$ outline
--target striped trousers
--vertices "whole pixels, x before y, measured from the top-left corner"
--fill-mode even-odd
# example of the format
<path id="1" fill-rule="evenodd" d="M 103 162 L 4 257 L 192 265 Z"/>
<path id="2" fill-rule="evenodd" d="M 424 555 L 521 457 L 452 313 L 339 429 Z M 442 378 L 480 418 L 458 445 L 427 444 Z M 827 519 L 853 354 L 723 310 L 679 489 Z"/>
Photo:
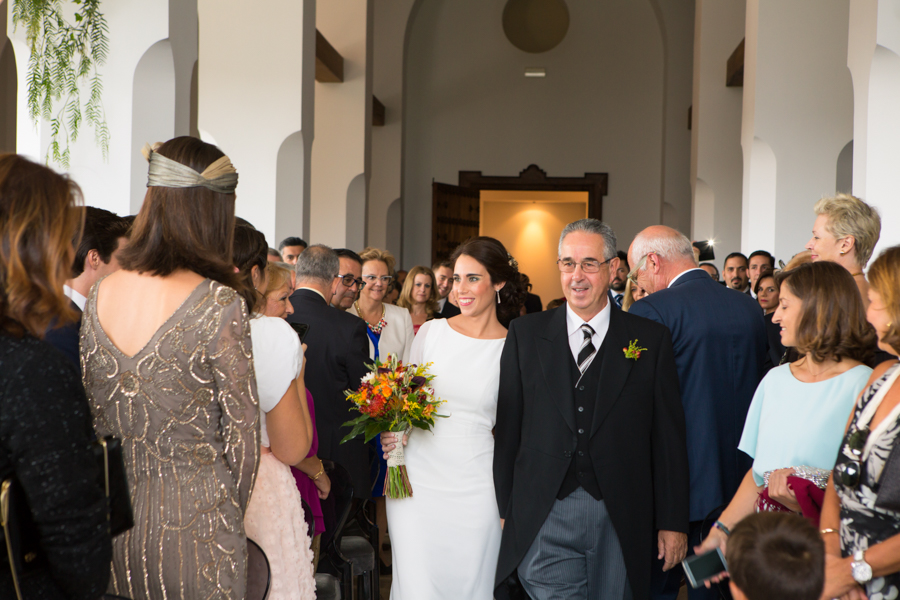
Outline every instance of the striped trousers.
<path id="1" fill-rule="evenodd" d="M 625 565 L 618 539 L 603 501 L 595 499 L 581 487 L 562 500 L 556 500 L 550 513 L 518 568 L 519 579 L 532 600 L 632 600 L 632 594 L 627 579 Z"/>

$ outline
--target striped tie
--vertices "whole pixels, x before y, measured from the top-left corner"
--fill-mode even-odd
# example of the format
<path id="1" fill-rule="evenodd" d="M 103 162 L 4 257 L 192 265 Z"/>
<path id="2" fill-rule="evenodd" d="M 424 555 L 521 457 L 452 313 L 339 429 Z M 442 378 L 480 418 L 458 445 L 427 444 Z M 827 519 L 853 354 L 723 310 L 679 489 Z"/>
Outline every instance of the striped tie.
<path id="1" fill-rule="evenodd" d="M 577 362 L 579 370 L 583 374 L 591 363 L 591 361 L 596 353 L 596 349 L 592 342 L 592 336 L 595 332 L 590 325 L 584 322 L 581 327 L 584 337 L 583 343 L 579 352 Z"/>

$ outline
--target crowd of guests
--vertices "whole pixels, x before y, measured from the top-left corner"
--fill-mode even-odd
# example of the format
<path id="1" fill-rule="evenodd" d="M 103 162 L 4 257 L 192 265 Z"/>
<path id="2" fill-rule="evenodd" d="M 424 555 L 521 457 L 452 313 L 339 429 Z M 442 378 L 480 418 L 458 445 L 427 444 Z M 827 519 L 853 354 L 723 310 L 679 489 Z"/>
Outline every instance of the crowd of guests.
<path id="1" fill-rule="evenodd" d="M 148 194 L 137 216 L 124 217 L 83 205 L 76 183 L 17 155 L 0 156 L 0 341 L 0 478 L 14 480 L 22 489 L 39 536 L 43 568 L 27 578 L 0 564 L 0 598 L 98 598 L 106 593 L 128 598 L 244 598 L 247 584 L 247 538 L 264 548 L 273 574 L 269 598 L 315 598 L 314 576 L 325 526 L 321 502 L 332 492 L 323 458 L 346 468 L 357 501 L 375 501 L 378 529 L 377 554 L 385 568 L 392 562 L 383 537 L 389 526 L 382 490 L 386 469 L 381 443 L 341 442 L 350 417 L 343 391 L 356 388 L 371 362 L 393 355 L 410 361 L 419 332 L 429 322 L 473 314 L 468 296 L 460 307 L 456 261 L 398 270 L 395 257 L 383 248 L 333 249 L 291 236 L 272 249 L 263 234 L 234 214 L 237 170 L 217 147 L 185 136 L 148 149 Z M 609 246 L 606 261 L 559 262 L 563 284 L 589 273 L 604 280 L 601 304 L 665 325 L 681 402 L 687 479 L 683 484 L 685 522 L 660 535 L 648 583 L 636 584 L 628 532 L 619 530 L 629 579 L 623 597 L 675 598 L 682 584 L 681 557 L 720 549 L 727 558 L 733 598 L 892 599 L 900 596 L 900 390 L 900 247 L 887 248 L 871 262 L 882 224 L 876 211 L 854 196 L 840 194 L 814 204 L 811 242 L 785 266 L 766 250 L 726 256 L 721 274 L 713 263 L 698 263 L 697 250 L 683 234 L 657 225 L 640 232 L 626 252 Z M 107 505 L 90 442 L 107 435 L 122 441 L 135 526 L 111 539 Z M 515 280 L 484 294 L 496 300 L 496 327 L 543 308 L 510 256 Z M 689 593 L 691 598 L 718 598 L 722 573 Z M 546 309 L 564 312 L 581 290 L 573 287 Z M 571 451 L 572 486 L 598 484 L 576 475 Z M 657 489 L 659 503 L 679 504 Z M 589 223 L 579 236 L 602 230 Z M 314 518 L 310 537 L 304 512 Z M 602 489 L 612 503 L 618 491 Z"/>

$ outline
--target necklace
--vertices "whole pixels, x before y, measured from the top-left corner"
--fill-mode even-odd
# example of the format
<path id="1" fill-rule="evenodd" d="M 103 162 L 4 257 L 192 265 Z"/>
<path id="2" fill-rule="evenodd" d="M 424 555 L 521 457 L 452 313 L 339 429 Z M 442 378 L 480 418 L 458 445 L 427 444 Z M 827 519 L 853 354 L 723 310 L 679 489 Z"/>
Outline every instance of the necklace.
<path id="1" fill-rule="evenodd" d="M 863 272 L 857 272 L 855 273 L 851 273 L 851 276 L 854 277 L 863 275 Z"/>
<path id="2" fill-rule="evenodd" d="M 387 321 L 385 319 L 385 308 L 382 302 L 382 312 L 380 320 L 374 325 L 367 323 L 368 328 L 375 334 L 380 334 L 385 326 L 387 325 Z M 363 312 L 361 311 L 357 300 L 355 304 L 356 309 L 359 316 L 364 318 L 363 316 Z"/>

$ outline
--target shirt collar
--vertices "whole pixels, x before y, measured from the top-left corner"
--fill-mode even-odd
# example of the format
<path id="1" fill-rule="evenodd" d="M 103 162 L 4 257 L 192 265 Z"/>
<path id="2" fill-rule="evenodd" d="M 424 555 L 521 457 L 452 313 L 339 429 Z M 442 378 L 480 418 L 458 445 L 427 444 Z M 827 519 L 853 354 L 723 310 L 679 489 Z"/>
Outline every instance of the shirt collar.
<path id="1" fill-rule="evenodd" d="M 609 300 L 607 299 L 606 305 L 600 312 L 587 322 L 593 329 L 597 333 L 608 330 L 611 308 Z M 580 329 L 582 325 L 585 321 L 573 311 L 569 304 L 566 302 L 567 333 L 570 337 L 576 331 Z"/>
<path id="2" fill-rule="evenodd" d="M 312 291 L 318 295 L 324 300 L 325 300 L 327 304 L 328 302 L 325 298 L 325 297 L 319 290 L 309 287 L 302 286 L 295 289 L 298 291 L 301 290 L 307 290 Z"/>
<path id="3" fill-rule="evenodd" d="M 704 271 L 697 266 L 696 268 L 689 269 L 682 272 L 675 276 L 669 283 L 667 287 L 671 287 L 676 281 L 684 275 L 691 272 L 696 271 Z"/>
<path id="4" fill-rule="evenodd" d="M 74 302 L 83 313 L 85 306 L 87 298 L 86 297 L 69 286 L 64 284 L 64 292 L 67 297 Z"/>

